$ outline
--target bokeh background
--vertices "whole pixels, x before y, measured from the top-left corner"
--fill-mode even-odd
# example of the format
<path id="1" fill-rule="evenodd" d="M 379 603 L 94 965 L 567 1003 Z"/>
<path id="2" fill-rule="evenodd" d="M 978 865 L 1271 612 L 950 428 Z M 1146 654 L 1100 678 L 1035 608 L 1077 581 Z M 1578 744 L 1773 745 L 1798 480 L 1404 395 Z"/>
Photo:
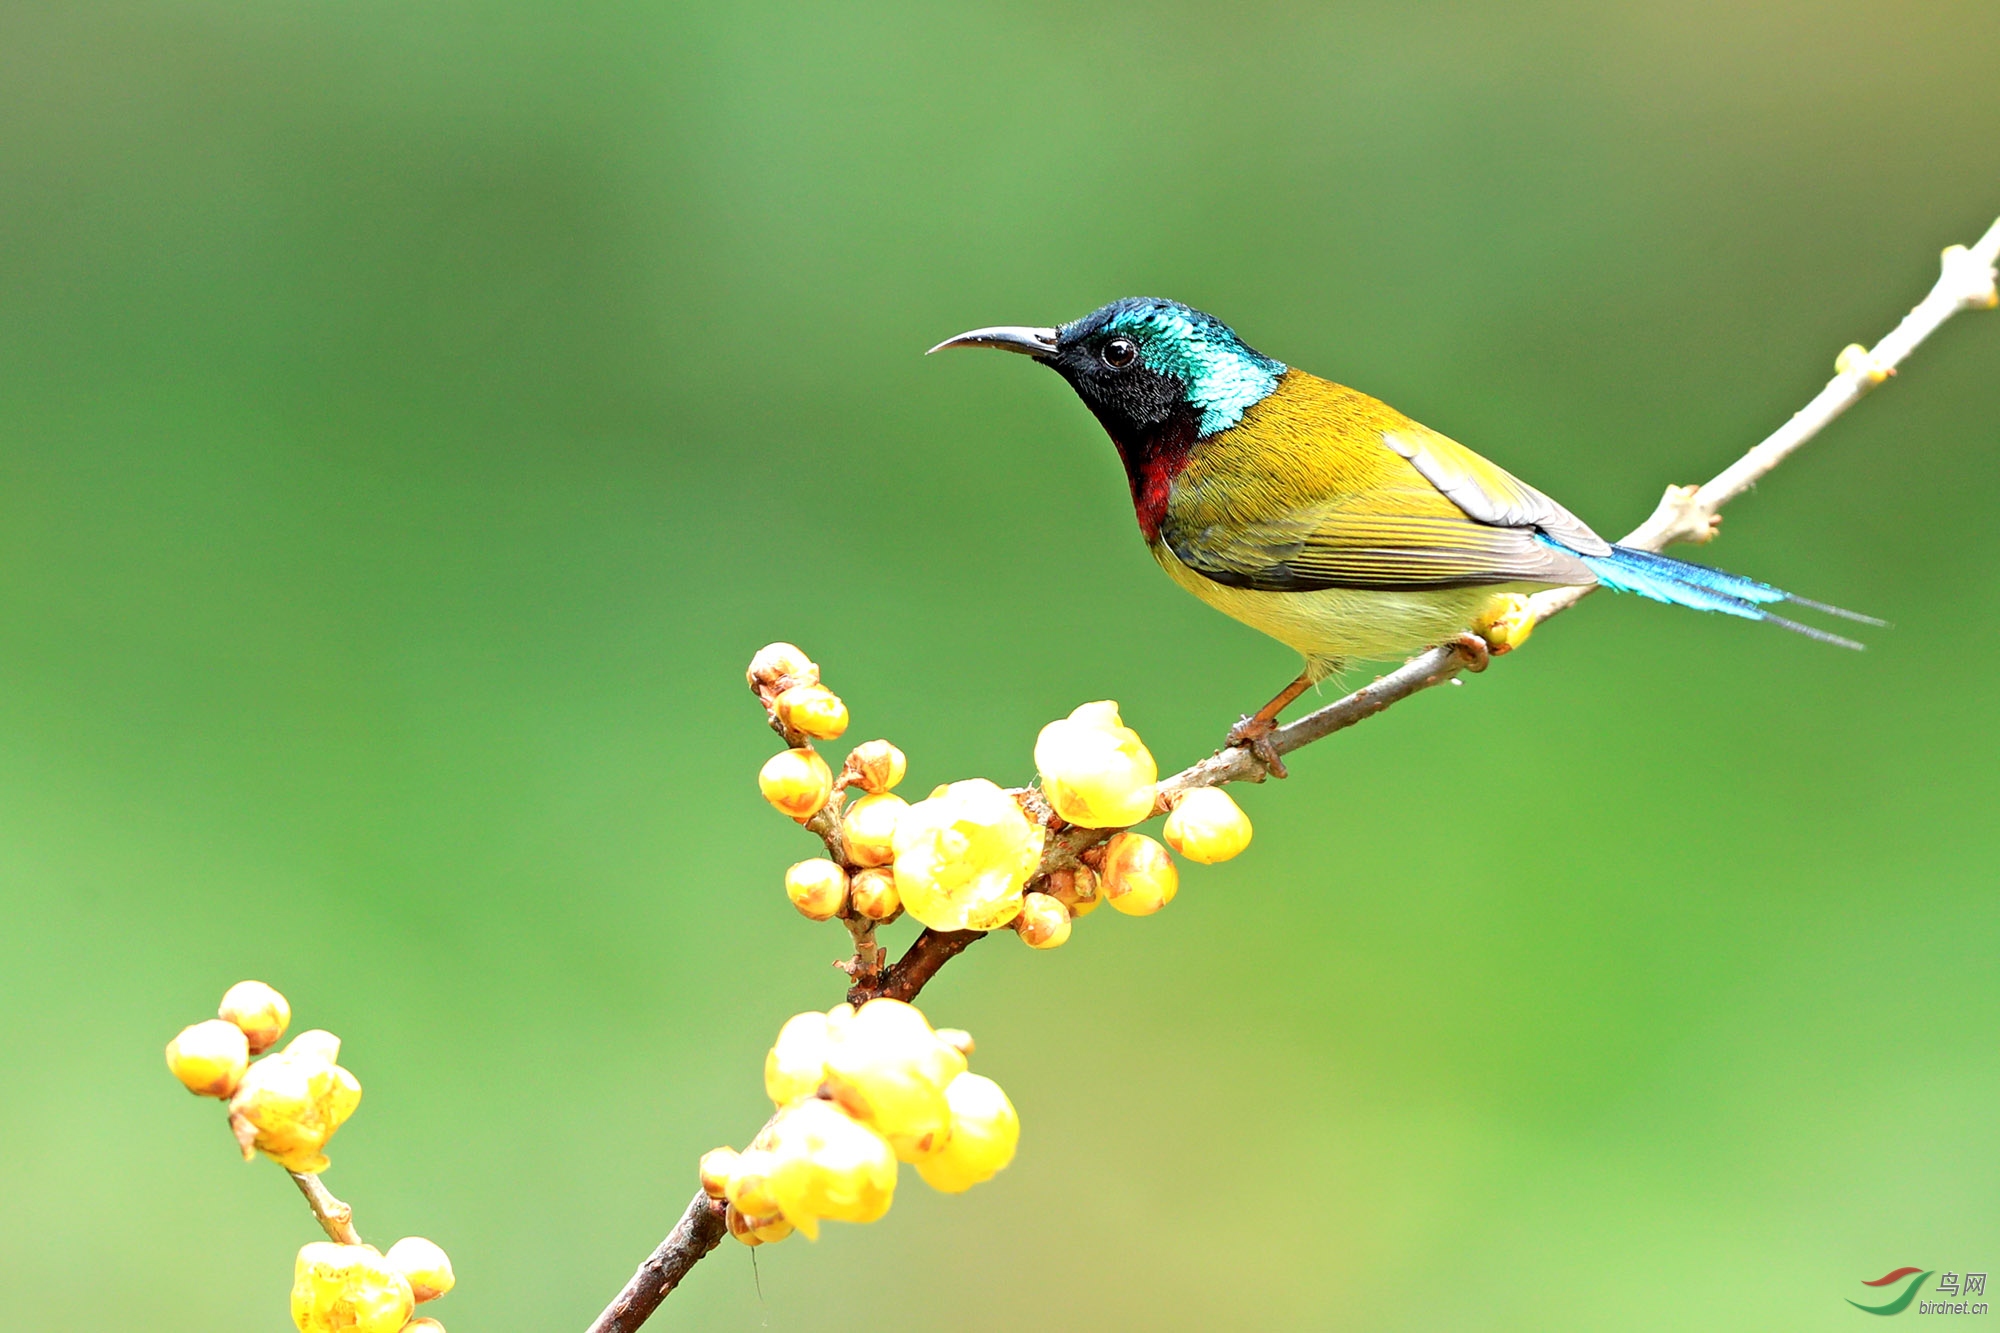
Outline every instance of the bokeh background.
<path id="1" fill-rule="evenodd" d="M 1019 359 L 919 353 L 969 325 L 1067 320 L 1118 294 L 1169 294 L 1220 313 L 1265 351 L 1372 391 L 1503 461 L 1608 531 L 1639 520 L 1667 482 L 1701 479 L 1806 401 L 1845 342 L 1875 340 L 2000 209 L 2000 7 L 1962 3 L 1053 5 L 244 2 L 28 4 L 0 6 L 0 1149 L 0 1252 L 10 1327 L 283 1328 L 292 1251 L 316 1233 L 280 1172 L 236 1163 L 219 1114 L 170 1082 L 159 1048 L 244 975 L 279 984 L 304 1025 L 336 1029 L 368 1094 L 327 1177 L 373 1238 L 437 1238 L 462 1277 L 437 1314 L 455 1329 L 581 1329 L 681 1210 L 697 1154 L 761 1123 L 761 1054 L 784 1016 L 837 999 L 840 929 L 799 920 L 777 880 L 812 845 L 758 800 L 752 773 L 771 748 L 739 673 L 767 639 L 807 645 L 858 720 L 911 752 L 913 789 L 972 774 L 1026 781 L 1035 729 L 1083 700 L 1114 696 L 1169 767 L 1196 757 L 1293 672 L 1288 652 L 1198 606 L 1151 567 L 1111 449 L 1059 381 Z M 1422 698 L 1296 759 L 1293 780 L 1245 793 L 1258 841 L 1151 920 L 1096 915 L 1055 955 L 984 942 L 926 994 L 935 1021 L 970 1028 L 1027 1126 L 1017 1165 L 963 1198 L 906 1187 L 886 1221 L 750 1254 L 731 1245 L 695 1272 L 661 1326 L 959 1328 L 1846 1329 L 1865 1280 L 1896 1266 L 2000 1271 L 2000 1014 L 1993 505 L 2000 501 L 2000 314 L 1957 320 L 1881 392 L 1731 511 L 1715 562 L 1894 620 L 1859 657 L 1744 624 L 1601 596 L 1485 677 Z"/>

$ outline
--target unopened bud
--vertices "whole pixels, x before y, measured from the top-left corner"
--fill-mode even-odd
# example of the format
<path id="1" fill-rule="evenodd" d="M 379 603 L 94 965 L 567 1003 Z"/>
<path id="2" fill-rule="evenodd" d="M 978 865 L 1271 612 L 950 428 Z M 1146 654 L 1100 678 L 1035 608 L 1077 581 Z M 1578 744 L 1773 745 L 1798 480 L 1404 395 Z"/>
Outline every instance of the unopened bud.
<path id="1" fill-rule="evenodd" d="M 419 1237 L 406 1237 L 393 1244 L 383 1258 L 390 1267 L 402 1273 L 409 1282 L 416 1303 L 425 1303 L 447 1294 L 455 1284 L 455 1278 L 449 1258 L 443 1249 L 430 1240 Z"/>
<path id="2" fill-rule="evenodd" d="M 753 657 L 746 674 L 749 688 L 768 698 L 796 685 L 817 685 L 820 679 L 819 667 L 800 649 L 791 643 L 777 642 L 766 646 Z"/>
<path id="3" fill-rule="evenodd" d="M 701 1184 L 705 1194 L 712 1199 L 726 1198 L 728 1178 L 736 1171 L 739 1155 L 733 1148 L 719 1147 L 704 1154 L 700 1160 L 699 1170 Z"/>
<path id="4" fill-rule="evenodd" d="M 832 791 L 832 774 L 825 761 L 813 751 L 804 747 L 779 752 L 763 765 L 758 778 L 760 790 L 767 801 L 787 816 L 802 822 L 810 818 L 826 805 Z"/>
<path id="5" fill-rule="evenodd" d="M 195 1024 L 183 1029 L 166 1047 L 166 1062 L 171 1072 L 192 1092 L 198 1095 L 227 1099 L 234 1094 L 249 1065 L 249 1046 L 244 1033 L 235 1024 L 218 1019 Z"/>
<path id="6" fill-rule="evenodd" d="M 893 871 L 885 868 L 859 870 L 851 879 L 849 893 L 852 910 L 858 915 L 878 923 L 886 923 L 892 921 L 901 914 L 902 906 Z"/>
<path id="7" fill-rule="evenodd" d="M 1148 915 L 1158 911 L 1176 895 L 1178 884 L 1177 871 L 1166 849 L 1148 836 L 1122 831 L 1107 842 L 1101 875 L 1101 894 L 1113 908 L 1127 915 Z"/>
<path id="8" fill-rule="evenodd" d="M 427 1317 L 422 1317 L 412 1320 L 404 1325 L 400 1333 L 445 1333 L 444 1326 L 437 1320 Z"/>
<path id="9" fill-rule="evenodd" d="M 751 1228 L 751 1234 L 755 1236 L 759 1243 L 768 1244 L 781 1241 L 793 1233 L 794 1225 L 781 1215 L 771 1219 L 748 1219 L 754 1224 Z"/>
<path id="10" fill-rule="evenodd" d="M 900 797 L 890 793 L 864 794 L 845 809 L 842 817 L 843 839 L 848 859 L 857 866 L 871 868 L 891 865 L 895 858 L 894 840 L 897 824 L 909 804 Z"/>
<path id="11" fill-rule="evenodd" d="M 772 703 L 772 709 L 781 724 L 790 731 L 821 739 L 834 739 L 844 733 L 849 723 L 848 711 L 843 701 L 822 685 L 795 685 L 781 692 Z"/>
<path id="12" fill-rule="evenodd" d="M 1046 893 L 1032 892 L 1025 895 L 1021 912 L 1013 924 L 1016 934 L 1033 949 L 1049 949 L 1058 947 L 1067 941 L 1071 934 L 1072 922 L 1068 909 L 1057 899 Z"/>
<path id="13" fill-rule="evenodd" d="M 854 749 L 846 760 L 844 771 L 866 792 L 879 793 L 891 790 L 901 781 L 906 771 L 906 758 L 902 751 L 888 741 L 879 739 L 866 742 Z"/>
<path id="14" fill-rule="evenodd" d="M 838 915 L 847 907 L 848 875 L 837 863 L 825 858 L 814 858 L 794 864 L 785 874 L 785 888 L 790 901 L 801 914 L 815 921 L 824 921 Z"/>
<path id="15" fill-rule="evenodd" d="M 754 1233 L 754 1229 L 746 1216 L 732 1203 L 726 1208 L 725 1219 L 728 1234 L 747 1246 L 754 1247 L 763 1243 Z"/>
<path id="16" fill-rule="evenodd" d="M 818 1011 L 807 1011 L 794 1016 L 784 1024 L 766 1058 L 764 1075 L 767 1094 L 779 1108 L 816 1093 L 824 1080 L 829 1038 L 829 1016 Z"/>
<path id="17" fill-rule="evenodd" d="M 1045 796 L 1056 813 L 1071 823 L 1090 828 L 1113 828 L 1137 823 L 1153 813 L 1157 764 L 1136 733 L 1122 724 L 1115 701 L 1101 701 L 1080 706 L 1067 717 L 1043 727 L 1035 745 L 1035 758 Z"/>
<path id="18" fill-rule="evenodd" d="M 954 1028 L 945 1028 L 934 1031 L 937 1038 L 969 1059 L 975 1052 L 975 1043 L 971 1034 L 966 1030 Z"/>
<path id="19" fill-rule="evenodd" d="M 275 1044 L 283 1036 L 291 1017 L 290 1007 L 284 996 L 264 982 L 251 980 L 237 983 L 226 992 L 219 1007 L 219 1017 L 237 1026 L 246 1035 L 250 1055 L 260 1054 Z"/>
<path id="20" fill-rule="evenodd" d="M 1102 902 L 1098 876 L 1089 866 L 1079 864 L 1073 867 L 1051 872 L 1047 879 L 1047 892 L 1068 908 L 1072 919 L 1079 919 L 1093 912 Z"/>
<path id="21" fill-rule="evenodd" d="M 1252 835 L 1251 823 L 1230 796 L 1216 788 L 1197 788 L 1182 793 L 1165 821 L 1163 835 L 1170 846 L 1191 860 L 1205 864 L 1212 864 L 1233 858 L 1249 845 Z"/>
<path id="22" fill-rule="evenodd" d="M 774 1160 L 769 1150 L 760 1146 L 754 1146 L 739 1155 L 737 1166 L 727 1185 L 727 1197 L 733 1208 L 755 1217 L 766 1217 L 779 1214 L 781 1210 L 775 1197 L 770 1191 L 769 1176 Z"/>

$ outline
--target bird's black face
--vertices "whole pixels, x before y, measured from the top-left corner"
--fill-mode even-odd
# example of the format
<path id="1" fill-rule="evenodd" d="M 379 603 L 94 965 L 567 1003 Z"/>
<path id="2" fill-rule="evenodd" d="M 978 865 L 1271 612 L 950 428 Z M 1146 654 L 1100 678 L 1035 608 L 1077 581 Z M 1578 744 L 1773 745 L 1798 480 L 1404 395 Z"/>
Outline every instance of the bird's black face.
<path id="1" fill-rule="evenodd" d="M 1122 449 L 1136 448 L 1157 437 L 1192 434 L 1198 424 L 1199 410 L 1189 399 L 1188 386 L 1177 376 L 1154 368 L 1161 358 L 1146 355 L 1149 330 L 1142 327 L 1118 328 L 1103 310 L 1058 330 L 1054 353 L 1037 357 L 1063 377 Z"/>

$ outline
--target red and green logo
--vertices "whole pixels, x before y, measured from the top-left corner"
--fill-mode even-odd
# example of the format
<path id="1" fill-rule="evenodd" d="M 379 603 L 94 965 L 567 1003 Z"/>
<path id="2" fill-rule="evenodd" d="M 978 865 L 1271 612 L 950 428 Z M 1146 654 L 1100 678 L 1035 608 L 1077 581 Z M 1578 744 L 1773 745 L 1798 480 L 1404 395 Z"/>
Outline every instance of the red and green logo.
<path id="1" fill-rule="evenodd" d="M 1908 1279 L 1908 1283 L 1895 1298 L 1882 1305 L 1866 1305 L 1850 1299 L 1848 1303 L 1867 1313 L 1883 1316 L 1899 1315 L 1913 1303 L 1919 1290 L 1935 1270 L 1920 1270 L 1912 1265 L 1896 1269 L 1877 1279 L 1864 1282 L 1865 1287 L 1886 1288 Z"/>

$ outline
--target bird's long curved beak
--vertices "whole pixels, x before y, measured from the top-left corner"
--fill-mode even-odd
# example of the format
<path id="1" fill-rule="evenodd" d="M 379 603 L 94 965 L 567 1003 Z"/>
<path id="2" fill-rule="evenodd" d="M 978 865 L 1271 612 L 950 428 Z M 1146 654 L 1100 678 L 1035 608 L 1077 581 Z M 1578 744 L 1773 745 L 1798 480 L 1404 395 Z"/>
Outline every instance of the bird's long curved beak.
<path id="1" fill-rule="evenodd" d="M 1053 328 L 1022 326 L 993 326 L 969 331 L 948 339 L 929 349 L 926 355 L 948 348 L 961 347 L 987 347 L 1035 356 L 1039 358 L 1051 356 L 1057 351 L 1057 330 Z"/>

